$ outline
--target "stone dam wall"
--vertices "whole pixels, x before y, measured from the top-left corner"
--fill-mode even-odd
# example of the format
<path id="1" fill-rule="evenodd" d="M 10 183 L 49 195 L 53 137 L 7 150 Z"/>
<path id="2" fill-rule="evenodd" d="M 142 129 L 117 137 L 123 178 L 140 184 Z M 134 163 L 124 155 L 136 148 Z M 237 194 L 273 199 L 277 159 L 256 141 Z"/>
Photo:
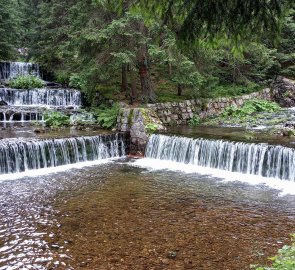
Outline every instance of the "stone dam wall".
<path id="1" fill-rule="evenodd" d="M 164 125 L 175 125 L 187 124 L 188 121 L 193 118 L 194 115 L 198 116 L 203 119 L 216 115 L 220 114 L 225 108 L 232 105 L 240 107 L 248 100 L 258 98 L 256 99 L 272 100 L 271 90 L 268 88 L 264 89 L 264 90 L 246 95 L 226 98 L 226 97 L 221 98 L 209 99 L 201 99 L 187 100 L 180 102 L 172 102 L 164 103 L 148 104 L 147 107 L 155 112 Z"/>
<path id="2" fill-rule="evenodd" d="M 196 115 L 202 119 L 220 114 L 225 108 L 232 105 L 240 107 L 248 100 L 257 98 L 267 100 L 272 100 L 271 90 L 267 88 L 260 92 L 252 93 L 252 94 L 229 98 L 203 99 L 187 100 L 179 102 L 148 104 L 146 108 L 134 108 L 122 107 L 117 119 L 117 130 L 123 132 L 130 132 L 130 154 L 139 154 L 144 153 L 144 150 L 149 137 L 150 128 L 154 129 L 154 131 L 162 131 L 166 129 L 164 125 L 180 125 L 185 124 Z"/>

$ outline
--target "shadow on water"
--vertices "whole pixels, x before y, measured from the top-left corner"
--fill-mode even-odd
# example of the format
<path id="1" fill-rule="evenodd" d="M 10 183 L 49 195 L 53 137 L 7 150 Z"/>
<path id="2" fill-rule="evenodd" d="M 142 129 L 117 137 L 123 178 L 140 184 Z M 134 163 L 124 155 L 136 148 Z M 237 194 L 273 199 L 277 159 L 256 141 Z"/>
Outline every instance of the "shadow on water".
<path id="1" fill-rule="evenodd" d="M 294 232 L 295 208 L 295 196 L 278 197 L 278 191 L 261 186 L 252 186 L 240 183 L 224 183 L 214 178 L 203 175 L 164 171 L 150 171 L 146 169 L 130 166 L 130 160 L 122 160 L 111 163 L 34 178 L 28 178 L 12 181 L 0 182 L 1 195 L 0 228 L 0 269 L 97 269 L 231 269 L 249 269 L 250 263 L 265 263 L 268 257 L 289 240 L 289 234 Z"/>

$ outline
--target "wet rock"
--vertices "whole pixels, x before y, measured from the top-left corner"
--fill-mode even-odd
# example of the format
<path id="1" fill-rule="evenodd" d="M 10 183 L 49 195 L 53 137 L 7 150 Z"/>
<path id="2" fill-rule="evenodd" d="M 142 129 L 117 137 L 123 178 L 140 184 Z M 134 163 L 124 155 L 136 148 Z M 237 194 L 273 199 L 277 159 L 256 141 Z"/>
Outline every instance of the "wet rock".
<path id="1" fill-rule="evenodd" d="M 289 121 L 285 123 L 284 126 L 284 127 L 292 129 L 295 129 L 295 121 Z"/>
<path id="2" fill-rule="evenodd" d="M 169 253 L 168 251 L 167 258 L 171 259 L 175 259 L 177 255 L 177 252 L 175 251 L 170 251 Z"/>
<path id="3" fill-rule="evenodd" d="M 273 98 L 273 99 L 283 107 L 294 107 L 295 105 L 295 82 L 281 76 L 278 76 L 276 80 L 272 83 L 271 87 Z"/>
<path id="4" fill-rule="evenodd" d="M 8 105 L 5 101 L 1 100 L 0 101 L 0 106 L 7 106 Z"/>
<path id="5" fill-rule="evenodd" d="M 45 133 L 47 131 L 45 129 L 37 128 L 35 130 L 34 128 L 34 133 L 38 133 L 37 134 L 41 133 Z"/>
<path id="6" fill-rule="evenodd" d="M 295 130 L 291 128 L 286 127 L 281 130 L 281 135 L 284 136 L 289 136 L 287 137 L 294 136 L 295 134 Z"/>

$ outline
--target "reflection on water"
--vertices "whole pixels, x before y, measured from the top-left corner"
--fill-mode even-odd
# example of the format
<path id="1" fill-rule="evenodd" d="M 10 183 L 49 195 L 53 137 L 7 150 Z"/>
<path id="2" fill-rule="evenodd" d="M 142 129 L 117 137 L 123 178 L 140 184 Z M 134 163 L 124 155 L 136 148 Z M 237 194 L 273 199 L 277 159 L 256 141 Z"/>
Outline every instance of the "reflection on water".
<path id="1" fill-rule="evenodd" d="M 263 186 L 250 186 L 239 183 L 225 183 L 208 176 L 165 171 L 149 171 L 143 168 L 136 168 L 123 161 L 117 162 L 54 174 L 37 178 L 30 178 L 0 183 L 0 208 L 0 269 L 156 269 L 248 269 L 251 263 L 266 262 L 267 256 L 271 255 L 289 239 L 289 234 L 294 232 L 295 196 L 278 197 L 278 191 L 268 189 Z"/>

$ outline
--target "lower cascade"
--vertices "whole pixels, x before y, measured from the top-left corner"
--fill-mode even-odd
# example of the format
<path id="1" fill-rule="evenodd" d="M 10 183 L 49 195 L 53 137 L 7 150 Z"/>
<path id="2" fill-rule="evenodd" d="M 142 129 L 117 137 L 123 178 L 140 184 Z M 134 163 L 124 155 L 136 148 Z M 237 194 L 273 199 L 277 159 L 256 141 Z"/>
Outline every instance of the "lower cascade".
<path id="1" fill-rule="evenodd" d="M 257 175 L 270 178 L 278 178 L 284 180 L 295 181 L 295 150 L 287 147 L 269 145 L 265 144 L 259 144 L 239 142 L 231 142 L 220 140 L 194 139 L 182 137 L 159 135 L 152 135 L 149 140 L 146 150 L 146 157 L 154 159 L 165 160 L 194 165 L 247 174 Z"/>
<path id="2" fill-rule="evenodd" d="M 54 167 L 82 162 L 98 160 L 109 158 L 121 157 L 125 155 L 125 135 L 120 133 L 117 134 L 69 138 L 53 139 L 46 139 L 42 140 L 38 139 L 22 140 L 5 140 L 7 139 L 0 140 L 0 174 L 5 174 L 16 173 L 45 168 Z"/>

